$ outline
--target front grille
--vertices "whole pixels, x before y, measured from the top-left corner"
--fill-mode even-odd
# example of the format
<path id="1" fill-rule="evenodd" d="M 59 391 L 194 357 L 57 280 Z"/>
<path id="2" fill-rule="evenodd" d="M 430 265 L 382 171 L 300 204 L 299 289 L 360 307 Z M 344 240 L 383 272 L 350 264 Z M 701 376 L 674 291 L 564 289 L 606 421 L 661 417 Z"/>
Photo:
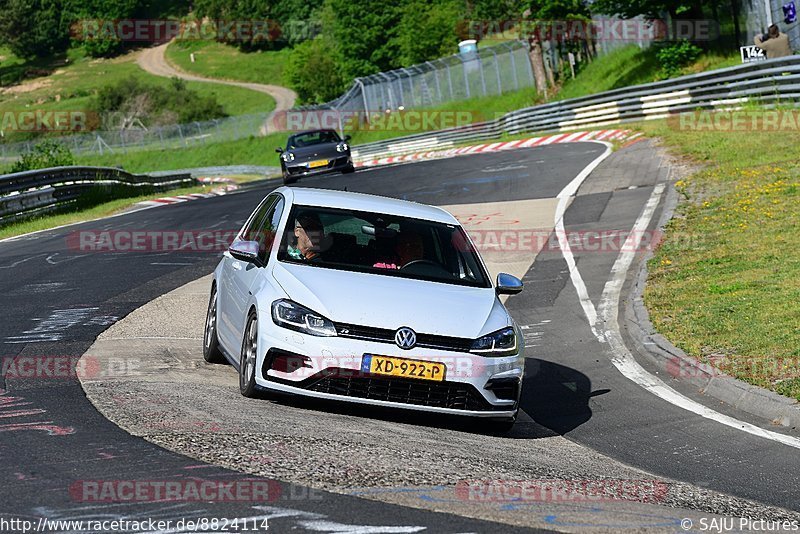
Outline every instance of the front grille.
<path id="1" fill-rule="evenodd" d="M 475 411 L 508 410 L 507 406 L 496 407 L 487 402 L 472 385 L 445 381 L 436 382 L 405 378 L 379 376 L 343 369 L 327 369 L 303 381 L 299 386 L 310 391 L 374 400 L 395 402 L 413 405 Z"/>
<path id="2" fill-rule="evenodd" d="M 338 336 L 363 340 L 394 344 L 395 330 L 340 323 L 334 323 Z M 473 342 L 473 339 L 434 335 L 432 334 L 416 333 L 416 347 L 459 352 L 469 352 Z"/>

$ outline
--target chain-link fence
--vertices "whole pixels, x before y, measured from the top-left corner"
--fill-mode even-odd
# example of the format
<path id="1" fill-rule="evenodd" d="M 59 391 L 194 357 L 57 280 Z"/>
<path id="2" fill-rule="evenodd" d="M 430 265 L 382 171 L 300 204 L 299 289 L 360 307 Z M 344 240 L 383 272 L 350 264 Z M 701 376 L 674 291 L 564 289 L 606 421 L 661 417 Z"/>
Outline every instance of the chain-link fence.
<path id="1" fill-rule="evenodd" d="M 331 109 L 343 112 L 365 113 L 435 106 L 450 102 L 477 97 L 491 96 L 534 86 L 534 78 L 525 43 L 521 41 L 511 41 L 495 46 L 480 49 L 474 52 L 462 53 L 411 66 L 356 79 L 351 87 L 341 97 L 324 104 L 305 107 L 301 109 Z"/>
<path id="2" fill-rule="evenodd" d="M 212 142 L 233 141 L 253 136 L 267 134 L 270 123 L 270 113 L 243 115 L 208 121 L 152 127 L 97 131 L 54 138 L 72 151 L 76 155 L 93 154 L 125 153 L 138 150 L 176 149 L 191 147 Z M 0 159 L 7 161 L 12 160 L 32 150 L 38 140 L 0 144 Z"/>

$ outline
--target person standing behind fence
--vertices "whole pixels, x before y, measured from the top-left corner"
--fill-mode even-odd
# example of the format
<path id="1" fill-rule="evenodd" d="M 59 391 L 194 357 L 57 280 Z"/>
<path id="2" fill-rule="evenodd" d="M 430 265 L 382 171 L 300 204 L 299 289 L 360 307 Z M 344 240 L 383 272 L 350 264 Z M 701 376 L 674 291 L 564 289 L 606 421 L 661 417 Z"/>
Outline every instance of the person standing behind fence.
<path id="1" fill-rule="evenodd" d="M 780 31 L 777 25 L 773 24 L 769 28 L 766 36 L 757 35 L 754 41 L 755 45 L 765 51 L 768 59 L 777 58 L 792 55 L 792 51 L 789 44 L 789 40 L 788 36 Z"/>

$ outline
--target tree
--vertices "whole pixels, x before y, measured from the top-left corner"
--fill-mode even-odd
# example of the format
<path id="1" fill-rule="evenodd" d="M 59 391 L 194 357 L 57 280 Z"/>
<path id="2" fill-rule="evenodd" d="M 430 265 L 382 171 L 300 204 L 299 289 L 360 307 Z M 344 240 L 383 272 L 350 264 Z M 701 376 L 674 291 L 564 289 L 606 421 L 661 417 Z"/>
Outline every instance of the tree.
<path id="1" fill-rule="evenodd" d="M 397 42 L 398 25 L 402 17 L 402 10 L 397 4 L 383 0 L 328 0 L 331 13 L 330 36 L 340 54 L 340 71 L 346 80 L 396 68 L 401 66 L 397 59 L 400 55 Z"/>
<path id="2" fill-rule="evenodd" d="M 530 47 L 530 55 L 538 90 L 542 93 L 544 84 L 541 80 L 544 71 L 551 85 L 555 83 L 555 77 L 549 63 L 543 59 L 542 40 L 546 36 L 539 33 L 540 29 L 544 28 L 546 34 L 549 29 L 555 26 L 552 22 L 580 21 L 586 24 L 590 19 L 590 14 L 586 5 L 581 0 L 528 0 L 524 18 L 542 22 L 533 24 L 532 32 L 527 36 Z M 557 41 L 563 39 L 566 35 L 555 36 Z M 560 47 L 562 42 L 557 42 Z"/>
<path id="3" fill-rule="evenodd" d="M 597 0 L 593 5 L 593 9 L 600 13 L 605 13 L 611 15 L 617 15 L 623 18 L 632 18 L 640 15 L 652 20 L 660 18 L 665 13 L 669 13 L 671 20 L 686 19 L 703 19 L 703 8 L 719 1 L 719 0 L 678 1 L 670 0 Z"/>
<path id="4" fill-rule="evenodd" d="M 462 3 L 457 0 L 436 1 L 432 0 L 412 0 L 403 5 L 400 23 L 397 30 L 396 44 L 399 51 L 399 62 L 403 65 L 411 65 L 451 54 L 456 51 L 459 40 L 459 23 L 465 16 Z"/>
<path id="5" fill-rule="evenodd" d="M 126 43 L 115 33 L 116 21 L 136 18 L 138 14 L 143 15 L 143 0 L 65 0 L 65 16 L 71 21 L 72 29 L 73 43 L 84 48 L 88 55 L 94 57 L 107 57 L 119 54 L 126 48 Z"/>
<path id="6" fill-rule="evenodd" d="M 294 48 L 286 67 L 286 75 L 291 85 L 297 93 L 300 103 L 307 104 L 314 104 L 323 103 L 333 99 L 340 95 L 345 87 L 342 78 L 339 73 L 337 64 L 330 45 L 325 42 L 323 37 L 301 43 Z"/>
<path id="7" fill-rule="evenodd" d="M 0 6 L 0 41 L 8 46 L 15 55 L 25 59 L 30 59 L 36 57 L 44 57 L 66 50 L 69 44 L 69 30 L 68 23 L 64 17 L 64 6 L 61 0 L 5 0 Z"/>
<path id="8" fill-rule="evenodd" d="M 221 20 L 231 22 L 264 22 L 262 31 L 244 32 L 242 36 L 220 36 L 218 40 L 234 44 L 243 50 L 270 49 L 277 49 L 289 44 L 297 43 L 310 37 L 309 24 L 315 24 L 312 15 L 322 4 L 321 0 L 197 0 L 195 6 L 195 14 L 200 19 L 207 17 L 213 20 Z"/>

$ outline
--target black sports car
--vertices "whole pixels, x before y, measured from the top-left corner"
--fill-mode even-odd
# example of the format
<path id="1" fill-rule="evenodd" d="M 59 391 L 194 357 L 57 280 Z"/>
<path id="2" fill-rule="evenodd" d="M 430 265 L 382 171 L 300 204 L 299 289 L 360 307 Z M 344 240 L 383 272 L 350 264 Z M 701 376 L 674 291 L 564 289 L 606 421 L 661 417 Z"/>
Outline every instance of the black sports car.
<path id="1" fill-rule="evenodd" d="M 284 184 L 288 184 L 296 181 L 299 177 L 334 172 L 341 172 L 346 173 L 355 172 L 348 143 L 350 136 L 345 136 L 343 140 L 334 130 L 312 130 L 294 134 L 289 137 L 285 149 L 277 147 L 276 152 L 280 153 L 281 166 Z"/>

